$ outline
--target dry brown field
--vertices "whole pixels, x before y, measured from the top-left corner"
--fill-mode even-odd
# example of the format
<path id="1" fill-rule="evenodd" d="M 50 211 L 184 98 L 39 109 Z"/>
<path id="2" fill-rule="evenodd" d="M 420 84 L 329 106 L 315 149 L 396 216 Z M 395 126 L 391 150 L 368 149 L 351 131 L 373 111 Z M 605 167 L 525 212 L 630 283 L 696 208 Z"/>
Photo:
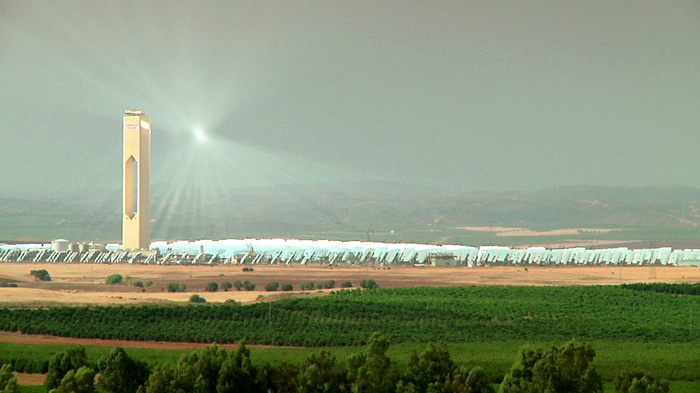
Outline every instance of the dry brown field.
<path id="1" fill-rule="evenodd" d="M 466 267 L 381 267 L 356 266 L 337 267 L 314 265 L 256 265 L 253 272 L 243 272 L 240 265 L 205 266 L 105 264 L 76 264 L 54 263 L 39 264 L 17 263 L 1 263 L 0 268 L 0 282 L 8 281 L 17 283 L 18 288 L 0 288 L 0 305 L 27 307 L 59 305 L 81 305 L 174 304 L 186 302 L 193 293 L 198 293 L 211 302 L 221 302 L 231 299 L 246 303 L 276 299 L 291 293 L 263 291 L 267 283 L 293 284 L 295 289 L 292 295 L 303 295 L 297 290 L 302 282 L 311 281 L 317 283 L 335 279 L 337 289 L 343 281 L 351 281 L 356 288 L 362 279 L 373 279 L 383 287 L 472 285 L 585 285 L 639 282 L 700 282 L 700 268 L 690 267 L 656 266 L 653 270 L 643 266 L 579 266 L 563 267 L 534 266 L 530 267 L 498 266 L 470 268 Z M 222 283 L 223 281 L 248 280 L 256 284 L 256 291 L 205 292 L 204 288 L 208 282 Z M 105 285 L 105 277 L 115 273 L 128 277 L 154 281 L 154 285 L 144 291 L 128 284 Z M 35 281 L 29 272 L 35 269 L 47 269 L 53 278 L 50 282 Z M 169 293 L 164 290 L 169 282 L 185 283 L 188 291 L 180 293 Z M 304 296 L 328 294 L 330 290 L 306 292 Z"/>

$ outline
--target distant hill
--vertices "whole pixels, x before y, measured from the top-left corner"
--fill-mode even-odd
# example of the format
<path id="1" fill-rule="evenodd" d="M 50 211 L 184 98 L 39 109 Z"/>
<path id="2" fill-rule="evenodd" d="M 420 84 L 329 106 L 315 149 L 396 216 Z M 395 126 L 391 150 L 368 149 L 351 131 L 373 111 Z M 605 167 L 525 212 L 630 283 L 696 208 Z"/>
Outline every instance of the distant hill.
<path id="1" fill-rule="evenodd" d="M 285 237 L 378 238 L 399 241 L 413 241 L 417 237 L 425 241 L 437 241 L 446 236 L 445 231 L 458 227 L 487 226 L 507 226 L 543 229 L 582 227 L 599 228 L 627 228 L 641 230 L 653 228 L 696 228 L 700 222 L 700 189 L 683 187 L 644 187 L 634 188 L 585 186 L 553 188 L 531 191 L 497 192 L 458 192 L 394 183 L 345 183 L 229 190 L 219 195 L 201 195 L 197 190 L 184 188 L 179 198 L 169 197 L 162 187 L 154 185 L 152 192 L 153 237 L 164 239 L 218 238 L 252 236 L 259 237 Z M 121 237 L 121 193 L 112 191 L 88 196 L 72 195 L 32 200 L 0 198 L 0 240 L 49 240 L 60 237 L 81 240 L 118 241 Z M 403 238 L 396 233 L 414 231 Z"/>

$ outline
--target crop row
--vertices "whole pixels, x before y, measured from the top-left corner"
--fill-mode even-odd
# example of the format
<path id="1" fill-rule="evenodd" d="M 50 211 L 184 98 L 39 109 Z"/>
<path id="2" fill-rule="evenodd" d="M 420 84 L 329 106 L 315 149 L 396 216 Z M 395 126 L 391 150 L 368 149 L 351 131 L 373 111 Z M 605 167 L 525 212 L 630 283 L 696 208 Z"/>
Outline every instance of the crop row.
<path id="1" fill-rule="evenodd" d="M 693 297 L 646 291 L 634 291 L 612 286 L 536 287 L 488 286 L 484 287 L 408 288 L 381 288 L 373 290 L 340 290 L 327 297 L 287 299 L 271 303 L 260 303 L 244 306 L 226 304 L 174 306 L 67 307 L 40 309 L 0 309 L 0 330 L 90 338 L 230 343 L 246 338 L 252 343 L 278 345 L 317 346 L 361 345 L 372 332 L 379 331 L 394 342 L 476 342 L 506 339 L 530 341 L 597 340 L 670 343 L 694 341 L 700 338 L 696 328 L 700 323 L 692 318 L 700 318 L 700 308 Z"/>

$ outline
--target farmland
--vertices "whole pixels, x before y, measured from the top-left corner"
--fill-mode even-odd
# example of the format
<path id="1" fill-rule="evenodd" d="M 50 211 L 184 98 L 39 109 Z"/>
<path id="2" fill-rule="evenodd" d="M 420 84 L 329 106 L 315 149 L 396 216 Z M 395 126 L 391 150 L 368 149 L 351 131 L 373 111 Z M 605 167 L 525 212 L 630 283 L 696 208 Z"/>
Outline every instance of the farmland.
<path id="1" fill-rule="evenodd" d="M 633 368 L 653 371 L 659 377 L 674 380 L 672 393 L 684 386 L 696 387 L 691 381 L 700 380 L 700 353 L 697 349 L 700 338 L 700 310 L 697 306 L 698 268 L 656 267 L 657 279 L 650 279 L 647 267 L 615 267 L 577 268 L 533 267 L 527 270 L 518 267 L 466 268 L 345 268 L 260 266 L 246 273 L 235 267 L 152 267 L 171 271 L 164 275 L 148 266 L 93 266 L 93 273 L 101 279 L 118 272 L 156 281 L 145 293 L 126 284 L 109 286 L 90 276 L 86 266 L 41 264 L 52 272 L 52 282 L 35 282 L 28 274 L 34 265 L 13 266 L 1 274 L 19 284 L 18 288 L 0 288 L 11 295 L 3 298 L 8 308 L 0 310 L 0 329 L 48 335 L 44 342 L 28 334 L 3 333 L 0 338 L 0 357 L 17 365 L 19 370 L 42 372 L 52 354 L 69 344 L 87 344 L 93 360 L 117 345 L 125 346 L 132 355 L 153 364 L 159 362 L 174 363 L 179 356 L 210 342 L 233 343 L 245 337 L 252 346 L 252 361 L 260 363 L 285 361 L 296 364 L 322 349 L 332 352 L 341 362 L 360 350 L 374 330 L 382 333 L 393 343 L 388 354 L 397 365 L 406 364 L 412 350 L 422 351 L 429 342 L 446 342 L 456 363 L 484 367 L 492 380 L 498 381 L 510 367 L 520 347 L 527 342 L 546 347 L 574 339 L 591 342 L 597 353 L 596 365 L 607 382 L 621 371 Z M 293 282 L 296 289 L 302 281 L 351 280 L 357 285 L 361 278 L 374 278 L 383 287 L 375 290 L 343 290 L 337 288 L 290 293 L 258 291 L 202 292 L 206 282 L 239 279 L 252 279 L 262 288 L 267 281 Z M 18 291 L 41 292 L 86 300 L 64 302 L 75 306 L 60 306 L 54 301 L 16 298 Z M 159 290 L 169 279 L 188 284 L 188 293 L 170 293 Z M 205 305 L 182 305 L 194 290 L 211 300 Z M 244 305 L 224 303 L 224 299 L 247 296 Z M 653 281 L 655 286 L 617 284 Z M 33 301 L 34 308 L 16 307 L 23 301 Z M 515 283 L 524 285 L 483 285 L 490 283 Z M 681 282 L 685 285 L 666 285 L 662 282 Z M 113 302 L 89 301 L 102 297 Z"/>
<path id="2" fill-rule="evenodd" d="M 692 324 L 694 313 L 700 314 L 696 297 L 636 290 L 615 286 L 469 286 L 453 287 L 380 288 L 375 290 L 339 290 L 327 297 L 285 299 L 270 303 L 258 303 L 245 306 L 223 304 L 204 306 L 192 305 L 177 307 L 152 305 L 132 307 L 61 307 L 42 309 L 0 309 L 0 329 L 35 334 L 46 334 L 71 337 L 134 340 L 234 343 L 244 338 L 254 344 L 315 347 L 362 345 L 372 333 L 379 330 L 395 343 L 434 341 L 456 343 L 493 341 L 503 339 L 541 342 L 573 339 L 630 342 L 651 342 L 674 343 L 694 342 L 700 339 L 700 323 Z"/>

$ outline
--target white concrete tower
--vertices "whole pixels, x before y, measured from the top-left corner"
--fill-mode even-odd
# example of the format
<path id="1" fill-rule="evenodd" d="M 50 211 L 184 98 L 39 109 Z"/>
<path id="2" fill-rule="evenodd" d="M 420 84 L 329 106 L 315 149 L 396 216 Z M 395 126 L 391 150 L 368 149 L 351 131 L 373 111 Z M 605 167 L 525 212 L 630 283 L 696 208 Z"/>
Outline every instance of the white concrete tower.
<path id="1" fill-rule="evenodd" d="M 123 158 L 123 248 L 129 250 L 148 250 L 150 246 L 150 171 L 151 167 L 150 152 L 151 131 L 150 118 L 143 110 L 126 110 L 123 119 L 124 135 Z"/>

